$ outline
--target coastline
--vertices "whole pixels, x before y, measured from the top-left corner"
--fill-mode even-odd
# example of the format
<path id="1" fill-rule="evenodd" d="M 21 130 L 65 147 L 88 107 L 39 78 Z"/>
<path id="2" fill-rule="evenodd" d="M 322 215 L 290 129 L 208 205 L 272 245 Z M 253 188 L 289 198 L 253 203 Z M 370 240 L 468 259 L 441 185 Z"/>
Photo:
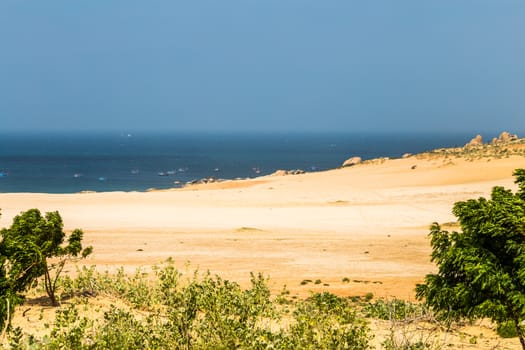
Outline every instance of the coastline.
<path id="1" fill-rule="evenodd" d="M 344 295 L 359 295 L 370 291 L 378 296 L 414 299 L 413 287 L 434 269 L 429 259 L 428 228 L 432 222 L 453 223 L 452 206 L 456 201 L 489 195 L 493 186 L 500 186 L 515 189 L 512 173 L 515 168 L 524 166 L 524 156 L 464 158 L 428 153 L 404 158 L 367 161 L 351 167 L 287 176 L 269 175 L 246 180 L 231 180 L 176 189 L 142 192 L 105 192 L 64 194 L 0 193 L 1 212 L 0 227 L 7 227 L 16 213 L 35 207 L 43 211 L 59 210 L 63 218 L 66 230 L 81 228 L 85 233 L 85 244 L 94 246 L 94 254 L 81 264 L 96 265 L 99 270 L 114 270 L 122 265 L 129 272 L 138 267 L 147 269 L 171 256 L 182 271 L 188 262 L 192 268 L 219 274 L 223 277 L 245 284 L 249 282 L 249 271 L 268 274 L 275 293 L 285 286 L 297 295 L 308 295 L 309 291 L 321 289 Z M 321 279 L 322 283 L 301 285 L 301 281 Z M 69 272 L 74 274 L 74 267 L 69 267 Z"/>
<path id="2" fill-rule="evenodd" d="M 337 168 L 348 155 L 356 154 L 366 160 L 386 156 L 396 158 L 407 152 L 418 153 L 446 145 L 456 145 L 466 143 L 469 135 L 464 134 L 412 133 L 408 134 L 398 133 L 383 134 L 379 133 L 279 133 L 275 134 L 257 133 L 192 133 L 188 134 L 136 132 L 131 136 L 115 134 L 89 134 L 79 132 L 37 135 L 6 135 L 0 138 L 0 175 L 0 192 L 74 193 L 84 191 L 108 192 L 113 191 L 147 191 L 153 189 L 170 189 L 190 182 L 213 178 L 229 179 L 248 178 L 270 174 L 280 169 L 302 169 L 306 171 L 316 171 Z"/>

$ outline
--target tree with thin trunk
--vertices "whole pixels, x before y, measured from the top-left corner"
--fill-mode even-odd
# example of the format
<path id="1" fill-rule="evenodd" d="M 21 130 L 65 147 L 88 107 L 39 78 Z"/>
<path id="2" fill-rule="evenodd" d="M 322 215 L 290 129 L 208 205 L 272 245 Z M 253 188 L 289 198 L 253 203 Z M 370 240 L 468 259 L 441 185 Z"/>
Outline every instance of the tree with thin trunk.
<path id="1" fill-rule="evenodd" d="M 444 230 L 435 222 L 431 227 L 430 234 L 432 250 L 432 261 L 438 265 L 438 273 L 426 275 L 425 283 L 417 286 L 416 290 L 418 299 L 423 300 L 440 315 L 452 319 L 464 317 L 470 319 L 488 317 L 499 325 L 512 323 L 524 350 L 525 348 L 524 322 L 525 318 L 525 169 L 517 169 L 514 173 L 519 189 L 516 193 L 502 187 L 494 187 L 490 199 L 481 198 L 458 202 L 453 206 L 453 213 L 458 219 L 461 230 L 450 232 Z"/>
<path id="2" fill-rule="evenodd" d="M 74 259 L 87 257 L 92 251 L 92 247 L 82 248 L 83 231 L 76 229 L 69 235 L 65 246 L 66 235 L 63 229 L 63 220 L 58 212 L 48 212 L 43 217 L 38 209 L 31 209 L 15 217 L 10 228 L 0 231 L 2 238 L 2 250 L 9 267 L 8 275 L 13 284 L 13 290 L 17 293 L 23 290 L 40 277 L 44 276 L 45 289 L 53 306 L 59 305 L 56 293 L 57 282 L 66 262 Z"/>
<path id="3" fill-rule="evenodd" d="M 31 269 L 37 265 L 39 260 L 39 252 L 33 249 L 33 246 L 28 246 L 27 248 L 19 250 L 11 249 L 7 249 L 6 241 L 3 237 L 4 231 L 0 231 L 0 329 L 2 336 L 6 333 L 10 324 L 10 321 L 16 305 L 18 305 L 23 301 L 23 297 L 20 293 L 27 289 L 30 284 L 35 280 L 31 276 Z M 14 263 L 14 258 L 19 263 Z"/>

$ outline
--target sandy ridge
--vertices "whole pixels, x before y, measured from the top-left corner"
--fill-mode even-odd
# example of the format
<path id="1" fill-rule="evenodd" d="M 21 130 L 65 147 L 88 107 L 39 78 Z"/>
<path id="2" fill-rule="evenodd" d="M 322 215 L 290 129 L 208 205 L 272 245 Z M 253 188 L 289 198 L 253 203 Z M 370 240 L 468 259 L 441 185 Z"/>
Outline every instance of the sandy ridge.
<path id="1" fill-rule="evenodd" d="M 514 188 L 512 173 L 515 168 L 525 167 L 525 157 L 512 155 L 507 158 L 483 158 L 474 160 L 414 156 L 407 158 L 369 162 L 352 167 L 298 175 L 260 177 L 252 180 L 230 181 L 165 191 L 58 194 L 0 193 L 1 227 L 7 227 L 16 213 L 36 206 L 43 211 L 59 210 L 68 230 L 78 227 L 85 231 L 85 242 L 94 246 L 94 253 L 84 264 L 111 269 L 122 265 L 131 270 L 138 266 L 148 267 L 172 256 L 182 268 L 187 261 L 203 270 L 207 269 L 242 282 L 248 281 L 250 270 L 269 273 L 277 290 L 285 283 L 293 292 L 304 294 L 315 288 L 325 287 L 340 294 L 351 295 L 371 291 L 379 295 L 413 298 L 413 286 L 435 268 L 429 263 L 428 227 L 433 221 L 444 222 L 455 221 L 450 211 L 455 201 L 489 195 L 491 188 L 497 185 Z M 329 286 L 300 285 L 303 279 L 319 279 Z M 344 276 L 358 282 L 342 283 Z"/>

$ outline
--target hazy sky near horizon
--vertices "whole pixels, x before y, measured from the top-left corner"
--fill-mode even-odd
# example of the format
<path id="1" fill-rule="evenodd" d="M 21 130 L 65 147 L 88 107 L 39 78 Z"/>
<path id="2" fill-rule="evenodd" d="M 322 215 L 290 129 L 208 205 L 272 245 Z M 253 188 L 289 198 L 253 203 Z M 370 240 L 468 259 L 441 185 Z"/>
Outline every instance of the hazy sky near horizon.
<path id="1" fill-rule="evenodd" d="M 475 132 L 508 130 L 514 132 L 525 131 L 525 0 L 437 0 L 433 1 L 347 0 L 275 0 L 143 1 L 1 0 L 0 5 L 0 130 L 123 130 L 226 131 L 260 130 L 267 131 L 444 131 Z"/>

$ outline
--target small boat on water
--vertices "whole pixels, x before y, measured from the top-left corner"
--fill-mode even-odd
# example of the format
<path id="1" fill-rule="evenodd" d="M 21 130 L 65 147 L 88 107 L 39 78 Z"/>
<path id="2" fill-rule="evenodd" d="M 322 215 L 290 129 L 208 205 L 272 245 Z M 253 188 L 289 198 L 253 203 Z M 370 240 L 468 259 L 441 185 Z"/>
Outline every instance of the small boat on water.
<path id="1" fill-rule="evenodd" d="M 0 177 L 7 177 L 8 175 L 8 173 L 6 172 L 0 172 Z"/>

